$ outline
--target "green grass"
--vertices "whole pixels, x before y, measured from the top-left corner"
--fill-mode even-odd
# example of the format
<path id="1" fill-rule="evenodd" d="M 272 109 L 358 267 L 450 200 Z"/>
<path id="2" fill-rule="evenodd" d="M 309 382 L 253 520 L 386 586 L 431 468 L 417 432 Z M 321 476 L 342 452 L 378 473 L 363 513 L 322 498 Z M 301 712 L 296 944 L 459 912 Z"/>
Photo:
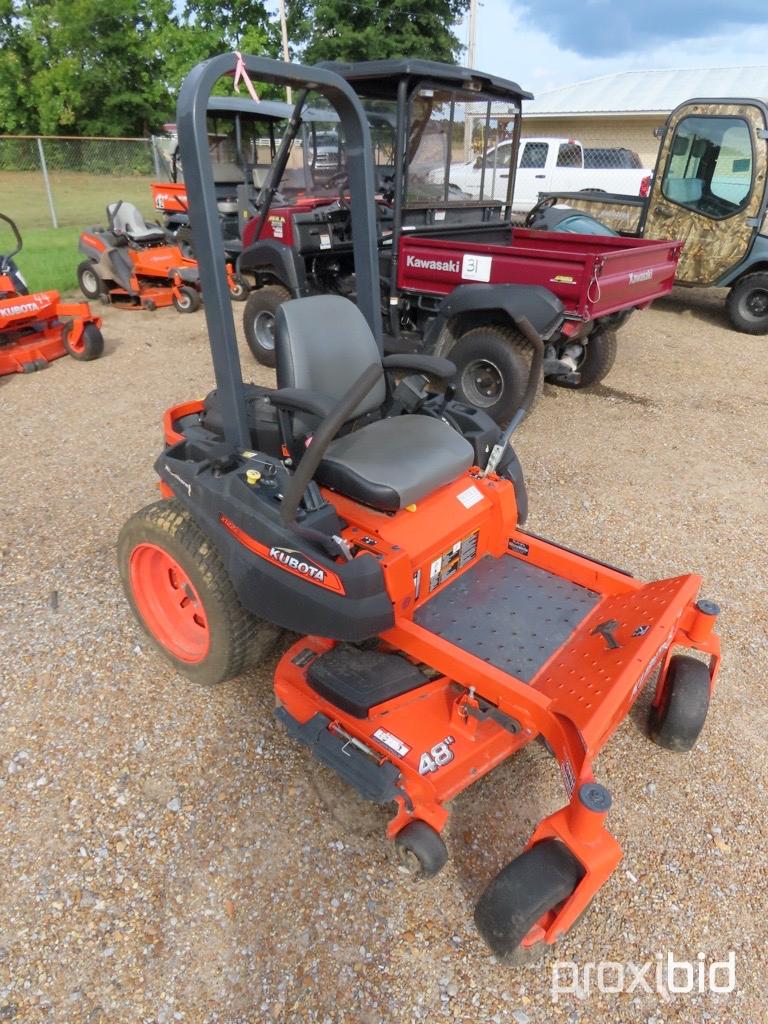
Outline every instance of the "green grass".
<path id="1" fill-rule="evenodd" d="M 77 289 L 77 279 L 76 272 L 78 264 L 83 258 L 77 248 L 79 229 L 70 227 L 55 229 L 49 228 L 31 228 L 22 233 L 24 246 L 16 261 L 31 291 L 52 290 L 67 292 Z"/>
<path id="2" fill-rule="evenodd" d="M 140 176 L 122 176 L 96 175 L 72 172 L 52 172 L 50 179 L 59 228 L 53 229 L 42 176 L 39 172 L 0 171 L 0 211 L 14 218 L 23 237 L 24 249 L 16 260 L 32 291 L 47 290 L 71 291 L 77 287 L 76 269 L 82 258 L 77 249 L 77 238 L 82 228 L 106 222 L 106 204 L 121 199 L 134 203 L 150 221 L 154 218 L 150 186 L 151 178 Z M 7 252 L 11 236 L 5 225 L 0 222 L 0 252 Z"/>

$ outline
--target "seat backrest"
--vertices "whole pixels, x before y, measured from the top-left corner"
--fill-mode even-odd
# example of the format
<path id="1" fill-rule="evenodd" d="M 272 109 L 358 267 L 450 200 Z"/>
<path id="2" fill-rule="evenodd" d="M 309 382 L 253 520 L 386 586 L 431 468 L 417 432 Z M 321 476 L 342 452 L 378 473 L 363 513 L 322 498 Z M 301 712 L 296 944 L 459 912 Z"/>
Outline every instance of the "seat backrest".
<path id="1" fill-rule="evenodd" d="M 668 178 L 664 183 L 663 190 L 669 199 L 680 203 L 689 204 L 695 204 L 701 199 L 703 191 L 703 182 L 699 179 Z"/>
<path id="2" fill-rule="evenodd" d="M 293 387 L 313 390 L 334 399 L 341 399 L 353 384 L 370 365 L 381 365 L 381 356 L 370 328 L 362 313 L 354 303 L 342 296 L 324 295 L 286 301 L 278 308 L 275 323 L 275 343 L 278 388 Z M 350 420 L 373 411 L 382 405 L 387 395 L 383 367 L 380 379 L 358 406 Z"/>
<path id="3" fill-rule="evenodd" d="M 107 208 L 113 228 L 130 235 L 146 232 L 148 227 L 142 215 L 135 205 L 124 201 L 120 203 L 110 203 Z"/>

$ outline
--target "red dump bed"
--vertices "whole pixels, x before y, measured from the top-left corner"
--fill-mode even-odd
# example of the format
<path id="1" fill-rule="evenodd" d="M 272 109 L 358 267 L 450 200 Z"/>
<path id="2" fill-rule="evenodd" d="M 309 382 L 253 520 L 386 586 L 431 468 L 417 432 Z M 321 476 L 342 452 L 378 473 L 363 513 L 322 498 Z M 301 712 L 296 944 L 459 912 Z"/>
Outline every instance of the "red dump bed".
<path id="1" fill-rule="evenodd" d="M 626 309 L 644 306 L 672 290 L 682 242 L 537 231 L 514 228 L 508 233 L 484 240 L 458 234 L 453 238 L 406 235 L 401 238 L 397 283 L 400 290 L 444 296 L 465 283 L 524 284 L 545 286 L 560 298 L 570 316 L 588 320 Z"/>

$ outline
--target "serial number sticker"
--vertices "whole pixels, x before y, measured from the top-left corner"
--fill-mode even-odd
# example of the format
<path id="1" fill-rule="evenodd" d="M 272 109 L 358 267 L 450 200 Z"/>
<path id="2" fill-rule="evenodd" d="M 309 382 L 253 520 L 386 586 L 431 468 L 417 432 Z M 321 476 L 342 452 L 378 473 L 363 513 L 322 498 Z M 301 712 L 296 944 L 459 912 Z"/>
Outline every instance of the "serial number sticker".
<path id="1" fill-rule="evenodd" d="M 461 275 L 463 279 L 489 282 L 491 277 L 492 261 L 492 257 L 473 254 L 464 254 L 462 261 Z"/>
<path id="2" fill-rule="evenodd" d="M 458 494 L 458 500 L 465 508 L 469 509 L 481 501 L 483 496 L 479 489 L 474 485 L 470 486 L 470 487 Z"/>
<path id="3" fill-rule="evenodd" d="M 409 752 L 411 748 L 397 737 L 382 728 L 378 728 L 373 734 L 373 738 L 377 740 L 400 757 L 405 757 Z"/>
<path id="4" fill-rule="evenodd" d="M 522 555 L 527 556 L 529 553 L 529 545 L 521 541 L 511 538 L 508 542 L 508 549 Z"/>
<path id="5" fill-rule="evenodd" d="M 434 213 L 434 221 L 444 221 L 446 217 L 446 210 L 436 210 Z"/>
<path id="6" fill-rule="evenodd" d="M 320 250 L 331 249 L 331 240 L 329 234 L 320 234 L 319 236 Z"/>

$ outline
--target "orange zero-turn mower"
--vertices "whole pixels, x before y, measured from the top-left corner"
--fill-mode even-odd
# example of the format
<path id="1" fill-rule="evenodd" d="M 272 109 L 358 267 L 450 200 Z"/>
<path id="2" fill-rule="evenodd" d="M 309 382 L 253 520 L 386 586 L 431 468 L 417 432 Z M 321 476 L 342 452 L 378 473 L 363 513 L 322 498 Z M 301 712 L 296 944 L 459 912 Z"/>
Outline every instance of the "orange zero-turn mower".
<path id="1" fill-rule="evenodd" d="M 87 303 L 63 303 L 57 290 L 30 294 L 14 259 L 22 249 L 22 240 L 16 224 L 6 216 L 0 213 L 0 220 L 9 225 L 14 237 L 13 249 L 7 254 L 0 253 L 0 376 L 18 372 L 27 373 L 46 368 L 54 360 L 67 354 L 78 360 L 85 361 L 97 358 L 103 351 L 103 338 L 100 331 L 101 319 L 92 314 Z"/>
<path id="2" fill-rule="evenodd" d="M 107 206 L 108 228 L 92 227 L 81 232 L 78 248 L 87 258 L 78 266 L 78 280 L 83 294 L 90 299 L 97 299 L 126 308 L 151 310 L 172 305 L 181 313 L 192 313 L 198 310 L 202 302 L 198 265 L 189 248 L 172 240 L 168 232 L 159 225 L 146 222 L 134 205 L 121 200 Z M 227 279 L 231 292 L 236 292 L 239 286 L 230 264 L 226 268 Z"/>
<path id="3" fill-rule="evenodd" d="M 503 434 L 485 415 L 428 388 L 428 380 L 449 380 L 454 367 L 446 360 L 414 353 L 381 356 L 370 136 L 363 111 L 346 83 L 330 70 L 244 57 L 244 67 L 273 84 L 302 88 L 309 80 L 335 104 L 349 148 L 358 307 L 338 295 L 301 298 L 283 303 L 276 317 L 277 390 L 243 385 L 222 262 L 203 112 L 216 79 L 235 68 L 235 55 L 224 55 L 193 68 L 180 93 L 177 120 L 187 185 L 198 215 L 195 229 L 217 387 L 205 400 L 179 405 L 165 413 L 165 448 L 155 464 L 163 497 L 128 520 L 119 538 L 119 563 L 128 601 L 150 637 L 178 670 L 205 684 L 231 678 L 255 663 L 274 624 L 303 634 L 281 658 L 275 674 L 277 717 L 291 737 L 367 798 L 395 808 L 387 830 L 404 864 L 422 877 L 436 874 L 448 860 L 443 837 L 450 800 L 528 743 L 541 738 L 560 765 L 565 795 L 563 807 L 537 824 L 524 849 L 490 881 L 475 910 L 476 924 L 494 954 L 513 959 L 545 949 L 573 925 L 620 861 L 621 849 L 605 825 L 612 798 L 593 773 L 594 759 L 648 684 L 655 685 L 649 732 L 656 743 L 678 752 L 692 748 L 704 723 L 720 660 L 715 604 L 698 599 L 700 577 L 688 574 L 650 583 L 523 530 L 519 519 L 522 480 L 509 469 L 510 436 L 525 410 L 521 408 Z M 525 402 L 534 396 L 543 361 L 543 342 L 527 318 L 521 325 L 535 351 Z"/>

